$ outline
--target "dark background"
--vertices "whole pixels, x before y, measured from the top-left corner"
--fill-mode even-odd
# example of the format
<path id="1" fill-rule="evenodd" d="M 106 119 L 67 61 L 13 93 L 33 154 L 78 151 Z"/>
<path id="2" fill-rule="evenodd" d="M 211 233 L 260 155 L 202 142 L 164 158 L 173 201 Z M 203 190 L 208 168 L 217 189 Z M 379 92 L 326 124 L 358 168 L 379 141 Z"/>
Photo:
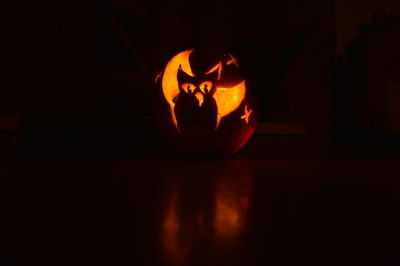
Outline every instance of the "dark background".
<path id="1" fill-rule="evenodd" d="M 370 0 L 245 1 L 121 0 L 98 1 L 42 0 L 1 0 L 0 5 L 0 265 L 340 265 L 399 265 L 399 215 L 400 73 L 400 2 L 393 0 L 378 1 Z M 151 80 L 175 53 L 204 44 L 223 45 L 238 53 L 251 71 L 250 77 L 256 86 L 260 108 L 260 120 L 254 136 L 243 150 L 231 157 L 183 157 L 165 149 L 153 130 L 151 119 L 151 97 L 155 89 Z M 168 228 L 165 224 L 170 210 L 176 211 L 176 218 Z"/>
<path id="2" fill-rule="evenodd" d="M 251 1 L 245 4 L 239 0 L 227 3 L 220 1 L 187 2 L 183 1 L 116 1 L 3 1 L 2 55 L 4 67 L 2 85 L 1 112 L 5 114 L 76 115 L 111 114 L 115 115 L 148 116 L 150 112 L 150 96 L 153 89 L 151 82 L 155 75 L 173 55 L 180 51 L 205 44 L 221 45 L 239 52 L 252 68 L 260 97 L 261 119 L 266 122 L 277 122 L 307 124 L 312 139 L 329 138 L 332 121 L 332 63 L 335 56 L 335 4 L 332 0 L 324 3 L 317 1 L 273 1 L 267 4 L 257 1 Z"/>
<path id="3" fill-rule="evenodd" d="M 76 116 L 111 115 L 148 118 L 151 112 L 150 97 L 154 89 L 151 83 L 155 75 L 173 55 L 182 50 L 205 44 L 223 45 L 239 53 L 252 71 L 259 96 L 261 122 L 273 123 L 267 132 L 305 135 L 312 147 L 334 142 L 337 127 L 352 115 L 353 120 L 345 122 L 370 130 L 380 126 L 365 124 L 365 120 L 388 120 L 379 130 L 392 133 L 399 132 L 399 122 L 395 117 L 398 94 L 387 89 L 366 88 L 362 80 L 343 81 L 344 72 L 360 72 L 361 67 L 350 64 L 350 70 L 345 66 L 350 57 L 345 51 L 347 45 L 362 33 L 358 28 L 359 23 L 372 23 L 374 13 L 378 12 L 381 17 L 388 16 L 396 17 L 399 4 L 395 1 L 329 1 L 322 3 L 318 1 L 272 1 L 265 4 L 258 1 L 202 2 L 168 1 L 126 1 L 122 0 L 106 1 L 5 1 L 1 3 L 1 81 L 0 113 L 9 115 L 1 118 L 3 130 L 13 130 L 23 115 L 57 115 Z M 393 48 L 373 46 L 362 51 L 364 57 L 355 60 L 377 66 L 376 60 L 381 60 L 383 65 L 398 65 L 383 56 L 395 53 Z M 377 77 L 369 83 L 389 82 L 378 79 L 392 70 L 377 68 L 383 72 L 378 74 L 371 67 L 365 75 Z M 358 100 L 364 92 L 372 98 L 379 94 L 381 100 L 372 102 L 365 98 L 364 110 L 360 110 Z M 387 44 L 384 30 L 381 42 Z M 398 43 L 391 38 L 392 47 Z M 395 83 L 383 86 L 399 86 Z"/>

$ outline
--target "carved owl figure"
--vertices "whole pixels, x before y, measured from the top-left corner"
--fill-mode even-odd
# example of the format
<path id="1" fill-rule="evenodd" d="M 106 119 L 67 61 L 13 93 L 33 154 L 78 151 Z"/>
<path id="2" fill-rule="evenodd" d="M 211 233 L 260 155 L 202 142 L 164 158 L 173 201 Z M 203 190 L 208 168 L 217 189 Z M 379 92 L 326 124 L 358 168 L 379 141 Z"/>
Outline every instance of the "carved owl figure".
<path id="1" fill-rule="evenodd" d="M 167 144 L 175 150 L 186 153 L 233 153 L 239 150 L 247 143 L 254 131 L 257 119 L 256 104 L 252 98 L 239 63 L 239 59 L 230 53 L 218 49 L 201 48 L 184 51 L 174 56 L 167 64 L 164 70 L 158 74 L 155 80 L 158 92 L 159 100 L 154 108 L 160 132 Z"/>

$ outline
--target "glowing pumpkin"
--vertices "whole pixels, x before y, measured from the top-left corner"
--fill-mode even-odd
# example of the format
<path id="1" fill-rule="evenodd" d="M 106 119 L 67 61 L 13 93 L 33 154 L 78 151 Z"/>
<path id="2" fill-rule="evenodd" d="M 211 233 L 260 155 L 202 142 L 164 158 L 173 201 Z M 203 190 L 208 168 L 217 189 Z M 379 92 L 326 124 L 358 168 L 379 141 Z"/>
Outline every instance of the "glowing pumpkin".
<path id="1" fill-rule="evenodd" d="M 184 51 L 174 56 L 167 64 L 163 72 L 158 73 L 155 79 L 158 95 L 158 100 L 154 109 L 158 127 L 165 142 L 172 148 L 181 153 L 197 154 L 202 153 L 211 153 L 230 154 L 238 151 L 247 143 L 254 131 L 257 119 L 256 105 L 249 98 L 250 92 L 242 71 L 239 60 L 232 54 L 215 49 L 205 48 Z"/>

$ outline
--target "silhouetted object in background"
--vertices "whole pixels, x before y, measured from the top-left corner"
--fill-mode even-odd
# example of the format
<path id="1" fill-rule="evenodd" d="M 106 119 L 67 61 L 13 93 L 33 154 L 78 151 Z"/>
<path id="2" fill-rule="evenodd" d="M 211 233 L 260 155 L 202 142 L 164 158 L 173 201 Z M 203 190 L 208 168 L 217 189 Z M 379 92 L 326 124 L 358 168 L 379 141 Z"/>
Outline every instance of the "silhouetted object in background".
<path id="1" fill-rule="evenodd" d="M 260 106 L 260 113 L 264 116 L 259 118 L 267 121 L 269 106 L 274 98 L 273 96 L 282 88 L 282 83 L 285 79 L 289 69 L 293 61 L 296 56 L 300 51 L 304 44 L 307 39 L 309 39 L 314 30 L 315 24 L 306 24 L 303 29 L 299 35 L 291 44 L 287 50 L 284 54 L 280 62 L 269 72 L 268 66 L 265 62 L 267 61 L 266 58 L 261 56 L 259 72 L 257 84 L 266 84 L 268 88 L 260 92 L 260 93 L 264 98 L 264 105 Z M 267 54 L 266 51 L 261 51 L 257 49 L 257 54 L 263 55 Z M 258 49 L 262 49 L 261 47 Z"/>
<path id="2" fill-rule="evenodd" d="M 336 100 L 336 125 L 338 136 L 342 141 L 346 139 L 351 142 L 399 144 L 400 140 L 400 28 L 400 20 L 394 16 L 387 16 L 383 14 L 376 13 L 369 24 L 361 24 L 362 35 L 351 42 L 347 47 L 346 51 L 347 61 L 339 63 L 337 75 L 335 102 Z"/>
<path id="3" fill-rule="evenodd" d="M 400 14 L 388 14 L 386 13 L 382 10 L 377 10 L 373 15 L 370 22 L 368 23 L 360 23 L 358 27 L 359 30 L 365 33 L 374 31 L 378 30 L 382 30 L 400 27 Z"/>

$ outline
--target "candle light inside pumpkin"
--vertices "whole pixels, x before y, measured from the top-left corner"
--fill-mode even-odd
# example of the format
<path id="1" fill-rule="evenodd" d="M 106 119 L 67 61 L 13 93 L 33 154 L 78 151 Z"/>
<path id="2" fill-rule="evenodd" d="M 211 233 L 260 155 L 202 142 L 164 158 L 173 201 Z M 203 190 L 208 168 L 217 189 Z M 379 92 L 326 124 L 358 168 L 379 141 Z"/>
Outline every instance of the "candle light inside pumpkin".
<path id="1" fill-rule="evenodd" d="M 207 153 L 211 152 L 229 154 L 236 152 L 244 146 L 253 134 L 257 119 L 256 105 L 247 84 L 240 64 L 240 60 L 230 53 L 212 51 L 205 49 L 192 49 L 178 53 L 168 62 L 162 74 L 158 73 L 155 80 L 162 95 L 160 101 L 168 104 L 161 104 L 165 109 L 161 110 L 156 106 L 156 111 L 161 131 L 168 145 L 179 152 L 188 153 Z"/>

